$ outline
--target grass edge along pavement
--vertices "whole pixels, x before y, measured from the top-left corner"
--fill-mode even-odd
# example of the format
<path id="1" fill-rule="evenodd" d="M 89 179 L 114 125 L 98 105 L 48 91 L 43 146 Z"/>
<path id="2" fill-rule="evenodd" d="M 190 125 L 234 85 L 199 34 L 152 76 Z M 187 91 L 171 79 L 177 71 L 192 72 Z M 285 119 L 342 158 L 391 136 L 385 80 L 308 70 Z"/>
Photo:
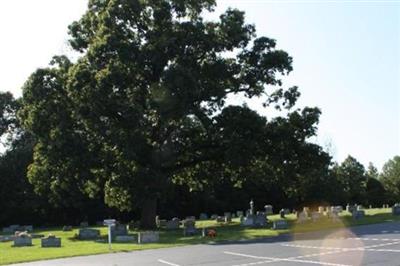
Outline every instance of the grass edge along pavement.
<path id="1" fill-rule="evenodd" d="M 341 222 L 333 223 L 326 218 L 322 218 L 317 222 L 308 222 L 301 224 L 296 223 L 295 214 L 287 215 L 286 219 L 290 225 L 288 230 L 271 230 L 271 224 L 263 228 L 253 228 L 241 226 L 238 219 L 234 219 L 232 223 L 226 225 L 217 223 L 213 220 L 200 221 L 196 221 L 196 228 L 215 228 L 217 232 L 217 238 L 203 238 L 199 235 L 188 237 L 184 237 L 181 229 L 172 231 L 160 230 L 160 242 L 151 244 L 113 243 L 113 248 L 112 252 L 126 252 L 130 251 L 172 247 L 195 244 L 211 244 L 224 241 L 250 240 L 278 236 L 282 234 L 292 234 L 350 227 L 353 226 L 371 224 L 392 221 L 400 221 L 400 217 L 392 216 L 391 209 L 368 209 L 363 219 L 358 220 L 354 220 L 347 211 L 341 214 Z M 13 242 L 8 242 L 0 243 L 0 265 L 4 265 L 14 263 L 34 261 L 79 256 L 109 253 L 107 241 L 107 227 L 93 227 L 101 230 L 102 242 L 75 240 L 73 235 L 77 234 L 79 227 L 69 232 L 64 232 L 59 228 L 37 229 L 34 233 L 46 235 L 50 233 L 62 238 L 62 248 L 40 248 L 40 239 L 33 239 L 33 246 L 29 247 L 11 247 Z M 271 221 L 280 219 L 278 214 L 268 217 Z M 130 231 L 129 234 L 136 234 L 138 231 Z"/>

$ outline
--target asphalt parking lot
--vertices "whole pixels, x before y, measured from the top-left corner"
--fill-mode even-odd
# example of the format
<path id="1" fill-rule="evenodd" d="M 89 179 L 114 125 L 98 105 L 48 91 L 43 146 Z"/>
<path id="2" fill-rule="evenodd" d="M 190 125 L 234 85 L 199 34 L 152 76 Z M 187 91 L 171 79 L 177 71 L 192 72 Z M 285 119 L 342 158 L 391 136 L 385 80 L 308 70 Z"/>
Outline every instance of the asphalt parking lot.
<path id="1" fill-rule="evenodd" d="M 391 222 L 382 224 L 362 226 L 326 232 L 318 232 L 290 235 L 254 241 L 227 242 L 215 244 L 199 245 L 153 250 L 97 255 L 19 264 L 26 266 L 63 266 L 68 265 L 81 266 L 85 265 L 116 266 L 161 266 L 165 265 L 176 266 L 198 265 L 207 266 L 241 266 L 264 265 L 280 265 L 284 266 L 303 265 L 329 265 L 333 266 L 366 265 L 400 266 L 400 223 Z"/>

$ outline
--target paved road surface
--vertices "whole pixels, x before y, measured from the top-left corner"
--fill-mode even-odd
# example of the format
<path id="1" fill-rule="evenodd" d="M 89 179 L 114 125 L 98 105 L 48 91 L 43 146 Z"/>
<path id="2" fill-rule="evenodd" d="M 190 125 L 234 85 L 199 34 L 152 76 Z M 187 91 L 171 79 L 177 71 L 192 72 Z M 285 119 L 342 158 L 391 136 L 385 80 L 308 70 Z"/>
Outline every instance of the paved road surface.
<path id="1" fill-rule="evenodd" d="M 359 265 L 400 266 L 400 223 L 393 222 L 384 224 L 361 226 L 353 228 L 321 233 L 314 233 L 300 234 L 293 236 L 282 236 L 277 238 L 246 242 L 241 242 L 206 245 L 199 245 L 153 250 L 88 256 L 37 262 L 32 263 L 18 264 L 20 266 L 100 266 L 185 266 L 193 265 L 210 266 L 247 266 L 270 265 L 288 266 L 301 265 L 327 265 L 334 266 Z"/>

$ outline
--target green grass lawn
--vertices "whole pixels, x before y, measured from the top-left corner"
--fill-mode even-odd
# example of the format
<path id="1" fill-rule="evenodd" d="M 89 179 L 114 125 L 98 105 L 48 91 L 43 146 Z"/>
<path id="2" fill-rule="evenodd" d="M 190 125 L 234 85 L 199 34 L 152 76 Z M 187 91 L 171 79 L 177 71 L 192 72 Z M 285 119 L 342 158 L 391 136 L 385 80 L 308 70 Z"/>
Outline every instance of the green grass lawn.
<path id="1" fill-rule="evenodd" d="M 290 226 L 290 230 L 272 230 L 270 225 L 264 228 L 257 228 L 241 227 L 238 219 L 234 219 L 232 223 L 228 224 L 217 224 L 214 220 L 200 221 L 195 222 L 197 228 L 209 227 L 217 229 L 217 237 L 212 239 L 199 236 L 183 237 L 182 230 L 168 231 L 160 231 L 160 242 L 155 244 L 126 244 L 114 243 L 112 246 L 112 252 L 119 252 L 148 249 L 161 248 L 184 245 L 204 243 L 213 243 L 221 241 L 234 240 L 251 239 L 276 236 L 285 233 L 297 233 L 315 231 L 338 228 L 343 228 L 351 226 L 384 222 L 391 221 L 400 221 L 400 217 L 391 216 L 391 209 L 370 209 L 366 211 L 366 217 L 358 221 L 353 220 L 349 213 L 345 212 L 341 214 L 341 222 L 334 223 L 325 218 L 321 218 L 317 223 L 309 222 L 301 224 L 295 223 L 296 218 L 292 214 L 286 216 Z M 33 239 L 33 246 L 29 247 L 12 247 L 12 242 L 8 242 L 0 243 L 0 265 L 21 262 L 74 256 L 106 253 L 110 252 L 108 247 L 107 238 L 107 228 L 103 227 L 99 228 L 101 232 L 104 242 L 75 240 L 74 235 L 78 233 L 78 229 L 68 232 L 61 231 L 61 228 L 50 228 L 43 230 L 35 230 L 34 233 L 47 235 L 51 233 L 62 238 L 62 248 L 40 248 L 40 239 Z M 271 220 L 279 219 L 278 215 L 267 217 Z M 133 234 L 138 233 L 135 231 L 129 231 Z"/>

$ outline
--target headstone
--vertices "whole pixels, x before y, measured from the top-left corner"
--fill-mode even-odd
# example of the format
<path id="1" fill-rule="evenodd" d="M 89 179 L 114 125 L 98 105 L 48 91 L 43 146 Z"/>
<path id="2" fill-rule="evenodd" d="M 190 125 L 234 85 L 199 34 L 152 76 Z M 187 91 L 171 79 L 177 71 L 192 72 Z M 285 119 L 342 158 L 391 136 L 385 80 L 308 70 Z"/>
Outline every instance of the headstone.
<path id="1" fill-rule="evenodd" d="M 6 234 L 14 234 L 15 231 L 11 228 L 9 227 L 4 227 L 2 230 L 3 233 Z"/>
<path id="2" fill-rule="evenodd" d="M 211 214 L 211 219 L 214 220 L 218 218 L 218 215 L 217 214 L 213 214 L 212 216 Z"/>
<path id="3" fill-rule="evenodd" d="M 321 216 L 321 213 L 317 212 L 312 212 L 311 217 L 313 222 L 315 222 L 319 220 Z"/>
<path id="4" fill-rule="evenodd" d="M 196 221 L 196 220 L 195 216 L 188 216 L 188 218 L 187 216 L 185 220 L 189 220 Z"/>
<path id="5" fill-rule="evenodd" d="M 61 238 L 58 238 L 52 235 L 50 235 L 46 238 L 42 238 L 41 241 L 41 246 L 42 248 L 53 247 L 61 247 Z"/>
<path id="6" fill-rule="evenodd" d="M 224 212 L 224 216 L 227 217 L 227 216 L 232 217 L 232 214 L 229 212 Z"/>
<path id="7" fill-rule="evenodd" d="M 79 226 L 84 228 L 89 226 L 88 222 L 82 222 L 79 224 L 81 225 Z"/>
<path id="8" fill-rule="evenodd" d="M 267 225 L 267 221 L 266 214 L 263 212 L 258 212 L 256 216 L 255 215 L 254 226 L 258 226 L 262 227 Z"/>
<path id="9" fill-rule="evenodd" d="M 130 243 L 135 241 L 135 237 L 131 235 L 119 235 L 121 236 L 116 236 L 115 238 L 115 242 L 124 243 Z"/>
<path id="10" fill-rule="evenodd" d="M 398 203 L 396 203 L 392 208 L 392 214 L 397 216 L 400 215 L 400 204 Z"/>
<path id="11" fill-rule="evenodd" d="M 32 246 L 32 238 L 29 236 L 19 236 L 14 238 L 14 245 L 12 246 L 16 247 L 31 246 Z"/>
<path id="12" fill-rule="evenodd" d="M 250 215 L 254 215 L 255 214 L 254 207 L 254 202 L 252 199 L 249 203 L 250 207 L 249 212 Z"/>
<path id="13" fill-rule="evenodd" d="M 229 223 L 232 222 L 232 216 L 230 212 L 225 212 L 224 215 L 224 221 L 225 223 Z"/>
<path id="14" fill-rule="evenodd" d="M 148 243 L 152 243 L 159 242 L 159 232 L 149 231 L 145 232 L 139 232 L 138 235 L 138 243 L 141 244 Z"/>
<path id="15" fill-rule="evenodd" d="M 289 215 L 291 213 L 290 209 L 286 208 L 284 208 L 285 215 Z"/>
<path id="16" fill-rule="evenodd" d="M 337 212 L 339 213 L 343 211 L 343 207 L 341 206 L 335 206 L 336 213 Z"/>
<path id="17" fill-rule="evenodd" d="M 2 235 L 4 236 L 0 236 L 0 242 L 5 242 L 14 241 L 15 237 L 15 236 L 10 235 L 6 236 Z"/>
<path id="18" fill-rule="evenodd" d="M 236 215 L 237 217 L 244 216 L 244 215 L 243 211 L 236 211 Z"/>
<path id="19" fill-rule="evenodd" d="M 352 217 L 357 220 L 363 218 L 365 215 L 365 211 L 363 210 L 355 210 L 354 212 L 353 210 Z"/>
<path id="20" fill-rule="evenodd" d="M 273 206 L 271 205 L 266 205 L 264 206 L 265 212 L 265 214 L 268 215 L 272 215 L 273 213 Z"/>
<path id="21" fill-rule="evenodd" d="M 321 206 L 318 207 L 318 212 L 322 214 L 324 213 L 325 207 Z"/>
<path id="22" fill-rule="evenodd" d="M 117 224 L 112 226 L 111 227 L 111 237 L 113 238 L 117 236 L 121 236 L 128 235 L 127 225 L 123 224 Z"/>
<path id="23" fill-rule="evenodd" d="M 297 221 L 299 223 L 303 223 L 307 221 L 308 219 L 308 218 L 307 214 L 303 211 L 299 213 Z"/>
<path id="24" fill-rule="evenodd" d="M 361 205 L 357 205 L 357 211 L 364 210 L 363 206 Z"/>
<path id="25" fill-rule="evenodd" d="M 218 223 L 224 223 L 225 221 L 225 217 L 219 216 L 214 220 Z"/>
<path id="26" fill-rule="evenodd" d="M 208 220 L 208 215 L 205 213 L 201 213 L 199 217 L 200 220 Z"/>
<path id="27" fill-rule="evenodd" d="M 72 226 L 63 226 L 62 232 L 63 231 L 72 231 Z"/>
<path id="28" fill-rule="evenodd" d="M 100 234 L 100 230 L 87 228 L 81 228 L 83 229 L 79 229 L 78 238 L 84 240 L 90 240 L 99 238 Z"/>
<path id="29" fill-rule="evenodd" d="M 180 224 L 180 220 L 179 219 L 175 217 L 176 218 L 171 219 L 173 220 L 167 221 L 165 228 L 166 226 L 166 229 L 170 230 L 174 230 L 179 229 Z"/>
<path id="30" fill-rule="evenodd" d="M 160 220 L 159 221 L 159 225 L 157 225 L 161 228 L 165 228 L 167 223 L 167 220 L 163 219 L 162 219 Z"/>
<path id="31" fill-rule="evenodd" d="M 307 216 L 308 218 L 310 215 L 310 208 L 308 207 L 303 207 L 303 211 Z"/>
<path id="32" fill-rule="evenodd" d="M 346 206 L 346 211 L 352 213 L 356 210 L 356 206 L 348 204 Z"/>
<path id="33" fill-rule="evenodd" d="M 195 235 L 197 231 L 195 227 L 195 221 L 191 220 L 184 220 L 183 223 L 183 232 L 184 236 Z"/>
<path id="34" fill-rule="evenodd" d="M 14 241 L 14 245 L 12 246 L 16 247 L 31 246 L 32 246 L 32 237 L 26 232 L 19 232 L 15 234 Z"/>
<path id="35" fill-rule="evenodd" d="M 273 229 L 276 230 L 281 230 L 288 229 L 288 224 L 286 220 L 277 220 L 273 221 Z"/>
<path id="36" fill-rule="evenodd" d="M 337 212 L 332 212 L 329 217 L 330 218 L 332 222 L 338 222 L 340 221 L 339 216 Z"/>
<path id="37" fill-rule="evenodd" d="M 255 222 L 255 215 L 247 215 L 245 218 L 244 216 L 241 222 L 241 225 L 244 226 L 253 226 Z"/>
<path id="38" fill-rule="evenodd" d="M 283 209 L 281 209 L 279 213 L 280 214 L 280 218 L 284 219 L 285 217 L 285 210 Z"/>
<path id="39" fill-rule="evenodd" d="M 2 232 L 6 234 L 13 234 L 17 231 L 24 231 L 19 229 L 21 227 L 18 225 L 10 225 L 10 226 L 3 228 Z"/>
<path id="40" fill-rule="evenodd" d="M 21 226 L 17 229 L 20 231 L 24 231 L 31 232 L 33 231 L 33 226 L 31 225 L 23 225 L 25 226 Z"/>

